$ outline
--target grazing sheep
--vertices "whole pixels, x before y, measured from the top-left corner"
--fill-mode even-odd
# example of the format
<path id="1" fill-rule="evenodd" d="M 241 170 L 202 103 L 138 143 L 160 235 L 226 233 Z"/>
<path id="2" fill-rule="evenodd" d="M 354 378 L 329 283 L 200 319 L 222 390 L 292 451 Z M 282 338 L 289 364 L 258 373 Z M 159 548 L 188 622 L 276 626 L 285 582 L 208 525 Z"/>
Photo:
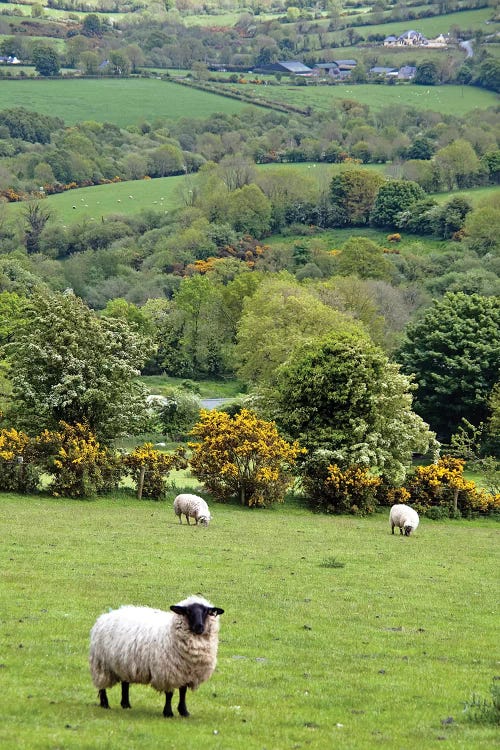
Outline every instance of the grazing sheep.
<path id="1" fill-rule="evenodd" d="M 188 525 L 190 525 L 189 517 L 193 517 L 196 524 L 200 523 L 207 527 L 211 519 L 211 515 L 206 501 L 202 498 L 193 494 L 179 494 L 174 501 L 174 508 L 175 514 L 179 517 L 179 521 L 182 525 L 182 515 L 185 515 Z"/>
<path id="2" fill-rule="evenodd" d="M 97 620 L 91 631 L 89 663 L 93 682 L 99 692 L 100 707 L 109 708 L 106 689 L 121 681 L 121 708 L 131 708 L 129 700 L 129 683 L 149 684 L 158 691 L 165 692 L 166 700 L 163 712 L 163 717 L 173 717 L 171 703 L 174 689 L 179 688 L 178 714 L 189 716 L 185 700 L 188 687 L 194 690 L 211 676 L 216 666 L 218 642 L 219 620 L 217 616 L 223 614 L 224 610 L 214 606 L 202 597 L 192 596 L 170 607 L 169 612 L 147 607 L 125 606 L 101 615 Z"/>
<path id="3" fill-rule="evenodd" d="M 404 504 L 396 504 L 391 507 L 390 514 L 390 521 L 393 535 L 395 526 L 400 527 L 400 534 L 408 536 L 419 526 L 419 517 L 417 512 L 412 508 Z"/>

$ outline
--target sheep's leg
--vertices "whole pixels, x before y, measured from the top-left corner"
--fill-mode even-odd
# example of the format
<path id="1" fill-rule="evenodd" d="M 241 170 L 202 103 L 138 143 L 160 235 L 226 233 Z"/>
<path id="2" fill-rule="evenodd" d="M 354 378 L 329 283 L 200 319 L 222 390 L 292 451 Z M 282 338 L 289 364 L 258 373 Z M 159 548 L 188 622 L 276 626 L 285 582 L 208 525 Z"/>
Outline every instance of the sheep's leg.
<path id="1" fill-rule="evenodd" d="M 121 703 L 121 707 L 125 709 L 130 709 L 131 707 L 129 700 L 129 682 L 123 681 L 121 683 L 122 692 Z"/>
<path id="2" fill-rule="evenodd" d="M 99 691 L 100 707 L 107 709 L 109 709 L 109 703 L 107 697 L 106 689 L 100 689 Z"/>
<path id="3" fill-rule="evenodd" d="M 186 699 L 187 685 L 179 688 L 179 698 L 178 711 L 180 715 L 186 717 L 190 715 L 186 705 Z"/>
<path id="4" fill-rule="evenodd" d="M 394 535 L 394 530 L 395 526 L 393 523 L 391 526 L 392 530 L 392 534 Z"/>
<path id="5" fill-rule="evenodd" d="M 403 529 L 404 528 L 400 527 L 400 535 L 403 535 Z"/>
<path id="6" fill-rule="evenodd" d="M 171 701 L 173 696 L 173 691 L 171 692 L 165 692 L 166 701 L 165 704 L 163 711 L 163 716 L 167 718 L 173 717 L 173 713 L 171 705 Z"/>
<path id="7" fill-rule="evenodd" d="M 184 514 L 186 515 L 186 520 L 188 525 L 190 525 L 189 517 L 188 514 Z"/>

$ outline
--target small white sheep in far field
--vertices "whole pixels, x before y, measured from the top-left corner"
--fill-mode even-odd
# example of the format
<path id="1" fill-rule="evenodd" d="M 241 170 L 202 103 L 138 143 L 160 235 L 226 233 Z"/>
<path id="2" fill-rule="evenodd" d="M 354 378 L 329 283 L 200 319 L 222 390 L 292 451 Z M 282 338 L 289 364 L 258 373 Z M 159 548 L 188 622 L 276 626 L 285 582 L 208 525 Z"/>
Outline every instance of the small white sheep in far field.
<path id="1" fill-rule="evenodd" d="M 395 526 L 399 527 L 401 536 L 404 532 L 404 535 L 408 536 L 419 526 L 419 517 L 417 512 L 412 508 L 404 504 L 396 504 L 391 507 L 390 514 L 390 522 L 393 535 Z"/>
<path id="2" fill-rule="evenodd" d="M 179 521 L 182 525 L 182 515 L 185 515 L 188 525 L 190 525 L 189 517 L 196 519 L 194 524 L 200 524 L 207 526 L 212 518 L 206 501 L 202 498 L 193 494 L 184 493 L 177 496 L 174 501 L 174 513 L 179 517 Z"/>
<path id="3" fill-rule="evenodd" d="M 129 698 L 129 683 L 148 684 L 166 695 L 163 717 L 173 717 L 171 702 L 174 690 L 179 689 L 178 712 L 183 716 L 189 716 L 185 699 L 188 686 L 193 690 L 210 678 L 216 667 L 218 643 L 219 617 L 225 610 L 214 606 L 203 597 L 192 596 L 170 607 L 169 612 L 147 607 L 125 606 L 102 615 L 98 618 L 91 631 L 89 662 L 93 683 L 99 692 L 100 706 L 107 709 L 109 705 L 106 690 L 121 681 L 121 705 L 123 709 L 131 708 Z"/>

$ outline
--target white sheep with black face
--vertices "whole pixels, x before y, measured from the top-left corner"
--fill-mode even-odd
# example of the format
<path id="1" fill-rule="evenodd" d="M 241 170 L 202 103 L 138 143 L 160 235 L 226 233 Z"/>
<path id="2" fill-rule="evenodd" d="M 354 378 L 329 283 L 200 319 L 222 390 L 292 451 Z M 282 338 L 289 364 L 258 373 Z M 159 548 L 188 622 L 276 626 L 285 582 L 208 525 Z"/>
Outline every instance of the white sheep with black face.
<path id="1" fill-rule="evenodd" d="M 147 607 L 125 606 L 101 615 L 97 620 L 91 631 L 89 662 L 93 682 L 99 693 L 100 707 L 109 708 L 106 690 L 121 681 L 121 708 L 130 708 L 129 695 L 129 683 L 149 684 L 158 691 L 165 692 L 166 700 L 163 712 L 164 717 L 173 717 L 171 702 L 174 690 L 179 689 L 178 712 L 183 716 L 189 716 L 186 704 L 186 692 L 188 687 L 194 690 L 211 676 L 216 666 L 218 645 L 219 617 L 225 610 L 214 606 L 203 597 L 192 596 L 164 611 Z"/>
<path id="2" fill-rule="evenodd" d="M 399 527 L 401 536 L 404 532 L 404 535 L 409 536 L 419 526 L 419 517 L 417 512 L 412 508 L 404 504 L 396 504 L 391 507 L 390 514 L 390 522 L 393 535 L 394 533 L 394 527 Z"/>
<path id="3" fill-rule="evenodd" d="M 185 515 L 187 524 L 190 525 L 189 517 L 195 518 L 195 524 L 199 523 L 207 527 L 212 517 L 208 505 L 204 499 L 194 494 L 184 493 L 177 496 L 174 501 L 174 512 L 182 524 L 182 515 Z"/>

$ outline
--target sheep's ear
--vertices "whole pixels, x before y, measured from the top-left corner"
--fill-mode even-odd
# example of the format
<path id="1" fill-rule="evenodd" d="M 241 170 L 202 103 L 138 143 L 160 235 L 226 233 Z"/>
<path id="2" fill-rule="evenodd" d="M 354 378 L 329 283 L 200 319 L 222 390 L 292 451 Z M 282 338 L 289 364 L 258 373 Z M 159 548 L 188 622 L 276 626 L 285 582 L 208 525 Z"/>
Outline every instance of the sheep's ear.
<path id="1" fill-rule="evenodd" d="M 171 605 L 170 608 L 174 613 L 181 615 L 186 615 L 187 613 L 187 608 L 182 606 L 176 605 Z"/>
<path id="2" fill-rule="evenodd" d="M 215 616 L 220 615 L 224 614 L 224 610 L 220 608 L 216 607 L 215 607 L 210 610 L 210 614 Z"/>

